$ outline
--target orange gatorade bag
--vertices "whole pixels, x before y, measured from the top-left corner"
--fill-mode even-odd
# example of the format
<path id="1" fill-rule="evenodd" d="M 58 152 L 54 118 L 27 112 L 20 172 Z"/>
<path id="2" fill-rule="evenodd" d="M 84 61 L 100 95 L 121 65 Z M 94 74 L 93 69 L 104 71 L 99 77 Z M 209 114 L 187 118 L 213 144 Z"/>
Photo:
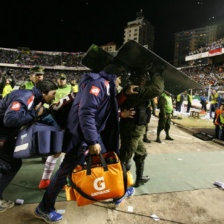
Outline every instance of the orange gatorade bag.
<path id="1" fill-rule="evenodd" d="M 133 184 L 133 180 L 132 176 L 130 172 L 126 172 L 125 168 L 123 168 L 119 159 L 115 152 L 109 152 L 104 154 L 96 155 L 90 155 L 87 162 L 87 165 L 80 166 L 80 165 L 75 168 L 72 173 L 68 176 L 70 187 L 66 186 L 66 195 L 68 200 L 76 200 L 78 206 L 81 206 L 89 204 L 100 201 L 101 202 L 108 199 L 113 199 L 112 201 L 102 202 L 105 203 L 110 203 L 120 199 L 125 193 L 127 188 Z"/>

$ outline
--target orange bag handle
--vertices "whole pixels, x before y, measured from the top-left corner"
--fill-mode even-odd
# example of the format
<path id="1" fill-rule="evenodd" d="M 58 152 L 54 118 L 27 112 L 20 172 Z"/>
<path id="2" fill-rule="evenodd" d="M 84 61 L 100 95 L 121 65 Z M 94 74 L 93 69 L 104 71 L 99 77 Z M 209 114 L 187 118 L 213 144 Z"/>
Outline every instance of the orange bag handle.
<path id="1" fill-rule="evenodd" d="M 92 161 L 92 156 L 95 156 L 90 154 L 89 153 L 89 157 L 87 163 L 87 175 L 91 175 L 91 171 Z M 101 163 L 104 168 L 104 171 L 108 171 L 108 168 L 106 162 L 101 153 L 99 155 Z"/>

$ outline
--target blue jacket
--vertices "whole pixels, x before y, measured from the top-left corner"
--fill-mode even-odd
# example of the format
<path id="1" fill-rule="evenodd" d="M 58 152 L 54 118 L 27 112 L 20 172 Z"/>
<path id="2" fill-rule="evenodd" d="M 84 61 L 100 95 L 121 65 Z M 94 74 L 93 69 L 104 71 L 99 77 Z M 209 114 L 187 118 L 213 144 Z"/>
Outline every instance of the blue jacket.
<path id="1" fill-rule="evenodd" d="M 12 134 L 12 129 L 14 133 L 19 130 L 20 127 L 29 122 L 35 119 L 37 115 L 37 111 L 35 110 L 35 106 L 40 103 L 42 99 L 42 95 L 40 90 L 35 87 L 31 90 L 21 90 L 13 91 L 0 101 L 0 134 Z"/>
<path id="2" fill-rule="evenodd" d="M 40 90 L 35 87 L 31 90 L 17 90 L 12 92 L 4 97 L 0 102 L 0 141 L 3 144 L 0 148 L 0 158 L 7 161 L 11 161 L 13 157 L 13 153 L 15 145 L 15 136 L 17 136 L 21 126 L 22 126 L 34 120 L 37 116 L 37 111 L 35 110 L 35 106 L 40 103 L 42 99 L 42 95 Z"/>
<path id="3" fill-rule="evenodd" d="M 116 96 L 116 87 L 115 82 L 117 76 L 108 74 L 103 71 L 99 73 L 95 73 L 85 74 L 79 84 L 79 91 L 74 101 L 68 116 L 67 125 L 67 133 L 65 134 L 65 138 L 64 151 L 68 152 L 72 150 L 79 153 L 83 145 L 92 145 L 98 143 L 98 139 L 100 134 L 107 151 L 116 151 L 118 154 L 119 142 L 119 136 L 118 113 L 118 106 Z"/>

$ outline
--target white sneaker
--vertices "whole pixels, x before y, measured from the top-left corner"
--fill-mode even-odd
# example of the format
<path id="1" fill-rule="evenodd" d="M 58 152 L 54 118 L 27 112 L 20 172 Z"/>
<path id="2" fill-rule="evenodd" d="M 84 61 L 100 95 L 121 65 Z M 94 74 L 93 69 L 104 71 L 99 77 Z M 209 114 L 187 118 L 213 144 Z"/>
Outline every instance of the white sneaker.
<path id="1" fill-rule="evenodd" d="M 0 200 L 0 213 L 6 211 L 8 209 L 13 207 L 14 206 L 14 202 L 12 201 Z"/>

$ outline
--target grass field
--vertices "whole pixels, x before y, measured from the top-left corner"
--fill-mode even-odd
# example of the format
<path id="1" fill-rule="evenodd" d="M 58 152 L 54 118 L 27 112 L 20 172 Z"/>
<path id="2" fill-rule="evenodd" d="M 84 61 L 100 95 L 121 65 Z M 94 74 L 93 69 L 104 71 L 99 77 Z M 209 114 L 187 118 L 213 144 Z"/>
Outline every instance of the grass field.
<path id="1" fill-rule="evenodd" d="M 199 119 L 191 117 L 188 117 L 183 115 L 179 115 L 177 116 L 183 118 L 181 119 L 172 119 L 172 121 L 184 127 L 193 128 L 213 128 L 214 126 L 213 121 L 211 120 L 203 119 Z"/>

